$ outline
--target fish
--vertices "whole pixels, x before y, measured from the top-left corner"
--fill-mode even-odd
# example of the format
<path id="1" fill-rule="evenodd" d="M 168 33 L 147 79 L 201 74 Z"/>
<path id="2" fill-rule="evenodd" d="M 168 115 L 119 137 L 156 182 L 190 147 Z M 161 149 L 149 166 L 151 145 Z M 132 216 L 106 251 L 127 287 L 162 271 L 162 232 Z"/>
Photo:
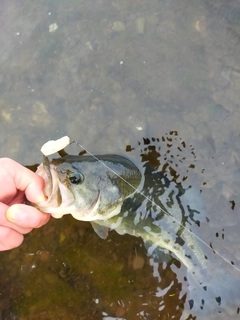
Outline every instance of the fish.
<path id="1" fill-rule="evenodd" d="M 106 220 L 119 213 L 124 200 L 136 191 L 142 179 L 142 175 L 139 169 L 128 159 L 122 156 L 111 154 L 106 155 L 97 155 L 96 159 L 90 156 L 78 156 L 68 155 L 62 158 L 54 159 L 50 162 L 48 158 L 44 156 L 43 162 L 35 172 L 45 180 L 45 187 L 44 192 L 48 201 L 36 204 L 31 204 L 43 212 L 48 212 L 55 218 L 60 218 L 65 214 L 71 214 L 75 219 L 85 221 Z"/>
<path id="2" fill-rule="evenodd" d="M 187 283 L 188 299 L 184 308 L 188 308 L 190 312 L 202 312 L 206 315 L 209 310 L 213 310 L 219 315 L 223 311 L 222 307 L 229 304 L 229 299 L 233 306 L 235 314 L 239 314 L 240 281 L 229 274 L 228 270 L 222 269 L 222 260 L 211 247 L 204 243 L 195 231 L 208 222 L 205 206 L 200 196 L 200 191 L 196 191 L 192 186 L 185 188 L 175 179 L 170 180 L 165 171 L 159 171 L 156 163 L 144 157 L 143 171 L 129 159 L 120 155 L 108 154 L 93 156 L 89 155 L 76 156 L 70 155 L 50 160 L 45 156 L 36 173 L 44 179 L 45 183 L 44 192 L 48 200 L 40 203 L 28 203 L 44 212 L 50 213 L 54 218 L 60 218 L 66 214 L 71 214 L 76 220 L 89 221 L 92 225 L 94 230 L 102 239 L 106 239 L 110 230 L 114 230 L 121 235 L 126 234 L 142 238 L 146 246 L 148 254 L 153 256 L 160 261 L 165 256 L 160 253 L 171 252 L 182 264 L 186 268 L 187 276 L 182 281 Z"/>

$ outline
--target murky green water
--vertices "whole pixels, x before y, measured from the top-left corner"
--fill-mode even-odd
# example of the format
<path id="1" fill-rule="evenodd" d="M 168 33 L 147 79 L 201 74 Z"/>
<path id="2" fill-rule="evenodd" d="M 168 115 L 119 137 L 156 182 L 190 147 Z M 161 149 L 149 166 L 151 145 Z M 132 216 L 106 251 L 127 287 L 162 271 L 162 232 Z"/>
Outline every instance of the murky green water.
<path id="1" fill-rule="evenodd" d="M 135 163 L 140 162 L 136 152 L 125 153 L 126 145 L 136 146 L 143 138 L 162 137 L 174 129 L 188 146 L 192 145 L 196 155 L 194 168 L 185 173 L 192 161 L 191 157 L 179 162 L 177 147 L 171 149 L 172 161 L 181 177 L 188 176 L 187 183 L 201 189 L 211 226 L 202 236 L 207 243 L 212 243 L 224 257 L 235 262 L 239 261 L 239 220 L 240 106 L 239 102 L 240 80 L 240 6 L 238 1 L 179 1 L 175 0 L 103 1 L 24 1 L 5 1 L 1 3 L 0 21 L 1 33 L 0 60 L 0 156 L 8 156 L 24 164 L 30 165 L 41 161 L 40 148 L 44 142 L 67 134 L 93 153 L 117 153 L 129 156 Z M 166 288 L 172 280 L 178 286 L 176 276 L 170 269 L 158 268 L 162 277 L 161 285 L 154 275 L 152 266 L 141 239 L 128 236 L 120 236 L 113 231 L 107 240 L 100 240 L 89 224 L 76 221 L 69 216 L 59 220 L 52 220 L 44 227 L 29 234 L 20 248 L 1 254 L 0 271 L 0 319 L 187 319 L 178 308 L 178 296 L 158 294 L 160 289 Z M 219 315 L 209 314 L 204 319 L 219 319 Z M 229 315 L 228 319 L 236 319 L 236 315 Z"/>

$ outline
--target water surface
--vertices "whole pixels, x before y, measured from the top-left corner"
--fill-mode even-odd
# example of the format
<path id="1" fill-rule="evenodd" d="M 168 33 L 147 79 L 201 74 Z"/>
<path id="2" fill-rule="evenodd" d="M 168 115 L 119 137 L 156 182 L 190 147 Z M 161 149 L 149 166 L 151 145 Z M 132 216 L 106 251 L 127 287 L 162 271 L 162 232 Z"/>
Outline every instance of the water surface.
<path id="1" fill-rule="evenodd" d="M 240 7 L 238 1 L 177 1 L 141 0 L 137 2 L 125 1 L 28 1 L 22 2 L 14 1 L 2 1 L 0 17 L 1 35 L 0 60 L 0 144 L 1 156 L 8 156 L 23 164 L 32 164 L 41 162 L 40 148 L 44 142 L 67 134 L 93 153 L 118 153 L 129 157 L 139 165 L 139 152 L 126 152 L 126 146 L 136 147 L 145 138 L 159 138 L 163 149 L 170 149 L 160 140 L 174 130 L 178 135 L 171 148 L 171 156 L 164 161 L 171 162 L 181 181 L 187 176 L 184 186 L 192 185 L 201 190 L 210 224 L 202 235 L 204 241 L 211 243 L 224 257 L 238 265 L 239 255 L 239 174 L 240 152 L 239 129 L 240 118 L 239 105 L 240 73 Z M 181 319 L 177 298 L 162 291 L 173 280 L 178 287 L 176 276 L 171 271 L 160 266 L 158 271 L 161 275 L 161 288 L 141 239 L 128 236 L 121 236 L 113 231 L 107 240 L 100 240 L 87 223 L 81 223 L 67 216 L 60 220 L 51 220 L 48 225 L 29 234 L 20 248 L 1 254 L 0 316 L 5 319 L 110 319 L 110 317 L 124 319 Z M 183 140 L 188 147 L 184 160 L 179 161 L 179 145 Z M 205 319 L 215 319 L 217 315 L 209 313 Z M 229 315 L 228 319 L 236 319 L 236 315 Z M 195 168 L 187 168 L 194 163 Z M 190 153 L 193 147 L 195 156 Z"/>

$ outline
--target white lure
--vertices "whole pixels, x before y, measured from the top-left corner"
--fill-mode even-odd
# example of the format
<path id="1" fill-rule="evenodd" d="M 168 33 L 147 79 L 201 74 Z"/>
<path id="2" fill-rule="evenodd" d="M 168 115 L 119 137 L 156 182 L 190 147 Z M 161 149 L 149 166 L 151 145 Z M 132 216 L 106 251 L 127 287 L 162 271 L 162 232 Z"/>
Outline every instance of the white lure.
<path id="1" fill-rule="evenodd" d="M 68 145 L 70 144 L 70 138 L 67 136 L 65 136 L 61 138 L 56 140 L 51 140 L 47 142 L 42 146 L 41 151 L 44 156 L 52 155 L 53 154 L 63 149 Z"/>

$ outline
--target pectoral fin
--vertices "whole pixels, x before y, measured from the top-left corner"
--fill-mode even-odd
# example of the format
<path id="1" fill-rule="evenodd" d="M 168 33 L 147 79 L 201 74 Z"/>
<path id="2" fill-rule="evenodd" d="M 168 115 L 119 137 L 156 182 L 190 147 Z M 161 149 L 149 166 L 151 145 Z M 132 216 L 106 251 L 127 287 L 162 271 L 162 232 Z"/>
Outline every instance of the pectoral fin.
<path id="1" fill-rule="evenodd" d="M 91 222 L 91 224 L 94 230 L 99 237 L 103 239 L 106 239 L 108 235 L 108 232 L 109 228 L 104 226 L 102 226 L 94 222 Z"/>

